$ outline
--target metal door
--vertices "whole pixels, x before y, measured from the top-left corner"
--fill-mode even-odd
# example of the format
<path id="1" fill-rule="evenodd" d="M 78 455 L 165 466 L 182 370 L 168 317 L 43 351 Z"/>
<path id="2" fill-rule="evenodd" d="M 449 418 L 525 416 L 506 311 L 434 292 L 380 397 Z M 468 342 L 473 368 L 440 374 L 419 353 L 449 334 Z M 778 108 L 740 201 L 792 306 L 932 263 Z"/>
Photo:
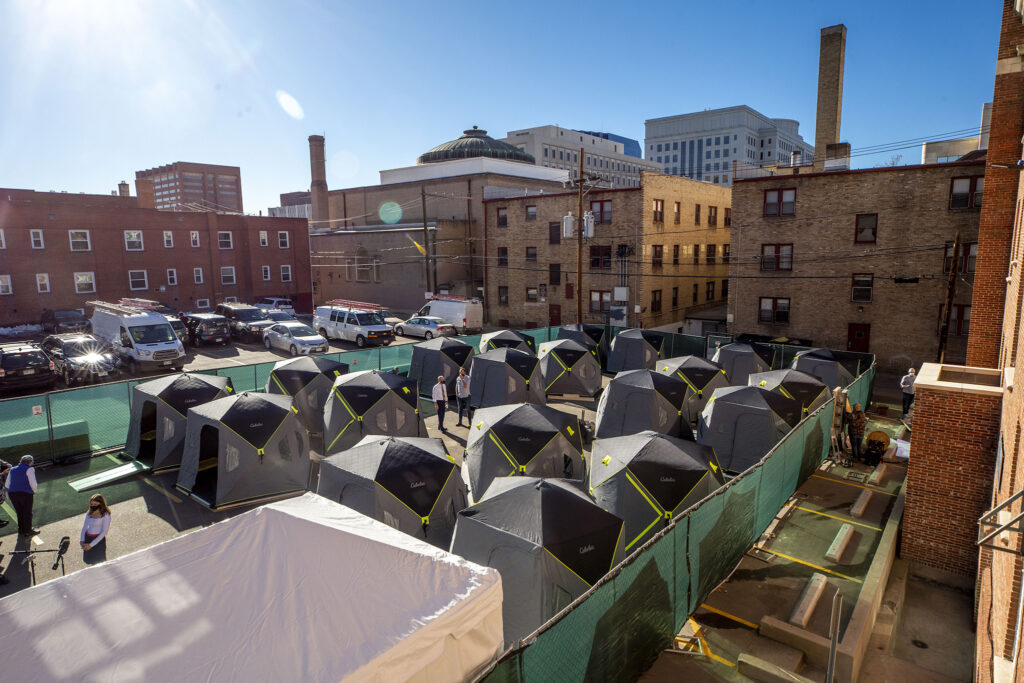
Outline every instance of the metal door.
<path id="1" fill-rule="evenodd" d="M 558 304 L 549 304 L 549 326 L 554 327 L 561 326 L 561 306 Z"/>
<path id="2" fill-rule="evenodd" d="M 869 352 L 870 332 L 870 324 L 856 323 L 848 323 L 848 333 L 847 350 L 857 352 L 861 352 L 865 353 Z"/>

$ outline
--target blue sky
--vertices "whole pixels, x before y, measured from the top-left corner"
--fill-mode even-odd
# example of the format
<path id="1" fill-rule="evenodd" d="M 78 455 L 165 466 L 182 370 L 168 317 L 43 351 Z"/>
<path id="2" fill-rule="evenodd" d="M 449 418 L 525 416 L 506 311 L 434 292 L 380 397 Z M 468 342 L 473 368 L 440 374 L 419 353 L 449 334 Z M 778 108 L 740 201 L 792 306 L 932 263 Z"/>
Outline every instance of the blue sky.
<path id="1" fill-rule="evenodd" d="M 0 4 L 0 187 L 109 193 L 121 179 L 134 180 L 134 171 L 179 160 L 240 165 L 246 211 L 254 212 L 278 204 L 278 193 L 309 188 L 307 135 L 326 134 L 329 185 L 333 188 L 379 183 L 377 170 L 412 165 L 419 154 L 477 124 L 499 138 L 512 129 L 545 124 L 610 131 L 643 140 L 644 119 L 745 103 L 770 116 L 800 120 L 802 136 L 813 142 L 819 29 L 840 22 L 848 27 L 842 137 L 855 148 L 962 130 L 979 124 L 982 103 L 991 99 L 1002 2 L 782 2 L 448 2 L 311 2 L 124 0 L 6 1 Z M 902 163 L 916 163 L 921 151 L 917 148 L 855 159 L 855 166 L 874 166 L 902 153 Z"/>

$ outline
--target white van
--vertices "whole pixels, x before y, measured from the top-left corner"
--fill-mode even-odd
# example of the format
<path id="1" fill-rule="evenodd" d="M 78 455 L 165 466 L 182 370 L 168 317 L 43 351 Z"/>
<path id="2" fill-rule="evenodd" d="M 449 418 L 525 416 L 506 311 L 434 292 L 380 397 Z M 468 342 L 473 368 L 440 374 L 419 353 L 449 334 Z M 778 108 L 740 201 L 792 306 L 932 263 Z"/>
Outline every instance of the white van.
<path id="1" fill-rule="evenodd" d="M 313 327 L 322 336 L 329 340 L 334 339 L 352 341 L 361 348 L 367 345 L 389 345 L 394 339 L 394 329 L 385 322 L 379 306 L 365 303 L 361 306 L 340 304 L 328 301 L 328 305 L 316 307 L 314 315 Z M 373 308 L 367 308 L 363 306 L 373 306 Z"/>
<path id="2" fill-rule="evenodd" d="M 292 299 L 276 297 L 265 297 L 253 303 L 258 307 L 267 310 L 272 310 L 281 311 L 294 316 L 295 313 Z"/>
<path id="3" fill-rule="evenodd" d="M 89 303 L 94 309 L 91 321 L 94 335 L 108 342 L 122 359 L 131 374 L 148 369 L 172 369 L 181 371 L 185 362 L 185 349 L 166 317 L 159 313 L 126 305 L 95 301 Z"/>
<path id="4" fill-rule="evenodd" d="M 440 318 L 454 325 L 460 334 L 469 334 L 481 332 L 483 324 L 483 306 L 479 299 L 445 295 L 440 295 L 434 297 L 416 313 L 416 316 L 431 316 Z"/>

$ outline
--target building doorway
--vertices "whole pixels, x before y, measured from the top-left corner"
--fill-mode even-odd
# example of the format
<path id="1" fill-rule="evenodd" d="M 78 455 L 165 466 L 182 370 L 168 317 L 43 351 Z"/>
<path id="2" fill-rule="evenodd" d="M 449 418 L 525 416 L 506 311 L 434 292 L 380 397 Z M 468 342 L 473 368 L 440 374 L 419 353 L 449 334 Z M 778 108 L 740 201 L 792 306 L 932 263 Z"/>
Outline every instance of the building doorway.
<path id="1" fill-rule="evenodd" d="M 561 307 L 557 304 L 549 304 L 549 326 L 554 327 L 561 326 Z"/>
<path id="2" fill-rule="evenodd" d="M 865 353 L 869 352 L 870 338 L 870 324 L 856 323 L 848 323 L 848 333 L 847 350 L 857 352 L 861 352 Z"/>

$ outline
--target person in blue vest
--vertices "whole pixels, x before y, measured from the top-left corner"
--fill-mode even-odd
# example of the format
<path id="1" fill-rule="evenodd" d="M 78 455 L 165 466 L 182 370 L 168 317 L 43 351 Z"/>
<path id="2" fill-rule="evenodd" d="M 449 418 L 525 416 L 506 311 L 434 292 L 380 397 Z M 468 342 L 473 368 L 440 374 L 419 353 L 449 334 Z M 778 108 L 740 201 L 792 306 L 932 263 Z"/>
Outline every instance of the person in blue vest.
<path id="1" fill-rule="evenodd" d="M 13 467 L 10 471 L 7 478 L 7 487 L 10 500 L 15 510 L 18 522 L 19 532 L 22 536 L 33 536 L 41 532 L 32 526 L 32 512 L 34 496 L 37 489 L 37 483 L 35 471 L 33 464 L 34 460 L 31 455 L 24 455 L 17 466 Z"/>

